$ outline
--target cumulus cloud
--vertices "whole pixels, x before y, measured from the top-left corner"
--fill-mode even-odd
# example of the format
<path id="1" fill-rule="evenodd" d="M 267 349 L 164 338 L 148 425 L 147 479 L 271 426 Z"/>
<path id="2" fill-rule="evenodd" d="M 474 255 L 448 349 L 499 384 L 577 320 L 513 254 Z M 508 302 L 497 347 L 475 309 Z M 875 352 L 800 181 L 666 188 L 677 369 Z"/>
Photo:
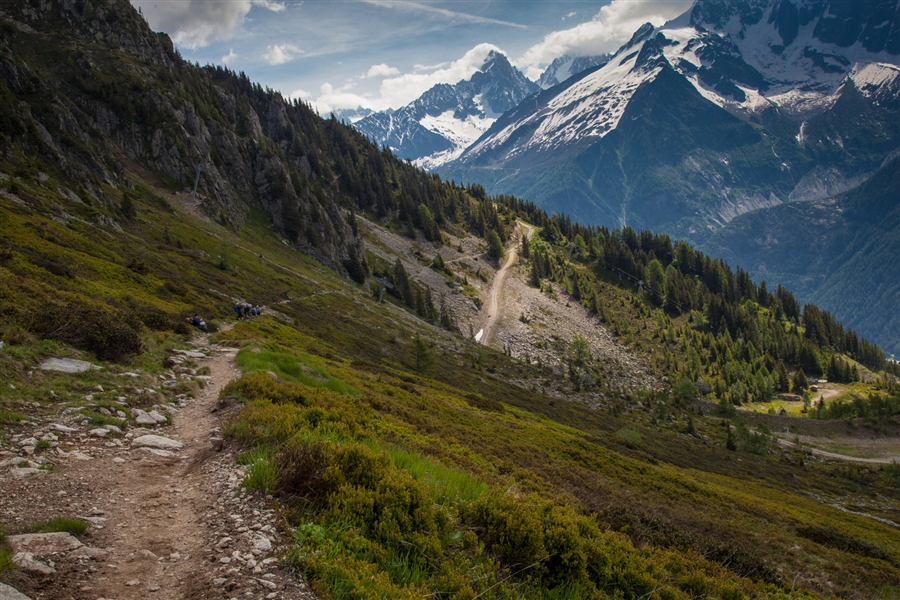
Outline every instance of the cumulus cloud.
<path id="1" fill-rule="evenodd" d="M 555 58 L 566 54 L 581 55 L 595 55 L 614 51 L 623 43 L 627 41 L 642 24 L 650 22 L 657 26 L 683 13 L 693 4 L 693 0 L 613 0 L 609 5 L 602 7 L 592 20 L 567 29 L 548 34 L 542 41 L 528 49 L 515 63 L 527 69 L 530 77 L 534 72 L 540 73 L 540 66 L 548 64 Z"/>
<path id="2" fill-rule="evenodd" d="M 168 33 L 177 45 L 190 49 L 195 49 L 206 46 L 217 40 L 229 39 L 254 5 L 277 12 L 285 9 L 284 3 L 268 0 L 232 0 L 224 2 L 212 2 L 205 0 L 189 0 L 174 2 L 167 2 L 156 0 L 132 0 L 132 4 L 140 8 L 144 16 L 153 29 Z"/>
<path id="3" fill-rule="evenodd" d="M 382 83 L 380 87 L 381 100 L 388 106 L 398 107 L 407 104 L 438 83 L 449 83 L 453 84 L 470 77 L 474 73 L 481 68 L 490 51 L 503 52 L 492 44 L 482 43 L 469 50 L 464 56 L 448 65 L 429 72 L 425 71 L 404 74 L 386 79 Z"/>
<path id="4" fill-rule="evenodd" d="M 297 55 L 303 53 L 302 49 L 290 42 L 285 44 L 277 44 L 268 46 L 266 51 L 261 57 L 271 65 L 280 65 L 289 62 Z"/>
<path id="5" fill-rule="evenodd" d="M 227 65 L 233 64 L 238 57 L 238 53 L 237 55 L 233 50 L 234 49 L 229 49 L 229 53 L 221 57 L 222 64 Z"/>
<path id="6" fill-rule="evenodd" d="M 310 104 L 318 111 L 320 115 L 327 115 L 332 112 L 350 109 L 363 108 L 373 108 L 373 101 L 371 98 L 357 94 L 351 91 L 353 85 L 352 83 L 336 88 L 329 83 L 325 83 L 320 86 L 319 95 L 314 99 L 310 99 Z"/>
<path id="7" fill-rule="evenodd" d="M 400 71 L 398 68 L 389 66 L 385 62 L 377 65 L 372 65 L 367 72 L 367 73 L 362 76 L 364 78 L 385 77 L 399 75 Z"/>

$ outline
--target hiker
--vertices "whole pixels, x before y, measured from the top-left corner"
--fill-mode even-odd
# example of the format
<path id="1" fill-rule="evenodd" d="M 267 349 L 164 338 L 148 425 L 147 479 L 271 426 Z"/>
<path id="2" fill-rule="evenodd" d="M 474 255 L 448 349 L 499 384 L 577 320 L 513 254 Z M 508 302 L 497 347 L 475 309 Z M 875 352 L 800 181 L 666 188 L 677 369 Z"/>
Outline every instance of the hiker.
<path id="1" fill-rule="evenodd" d="M 249 304 L 245 304 L 242 308 L 244 318 L 248 318 L 251 316 L 250 313 L 250 306 Z"/>
<path id="2" fill-rule="evenodd" d="M 242 320 L 242 307 L 240 303 L 236 303 L 233 308 L 233 309 L 236 314 L 237 321 L 238 320 Z"/>
<path id="3" fill-rule="evenodd" d="M 202 331 L 206 332 L 208 331 L 206 323 L 199 317 L 200 316 L 196 314 L 191 318 L 187 320 L 194 326 L 198 328 Z"/>
<path id="4" fill-rule="evenodd" d="M 257 316 L 261 315 L 261 307 L 257 304 L 254 309 L 256 317 Z"/>

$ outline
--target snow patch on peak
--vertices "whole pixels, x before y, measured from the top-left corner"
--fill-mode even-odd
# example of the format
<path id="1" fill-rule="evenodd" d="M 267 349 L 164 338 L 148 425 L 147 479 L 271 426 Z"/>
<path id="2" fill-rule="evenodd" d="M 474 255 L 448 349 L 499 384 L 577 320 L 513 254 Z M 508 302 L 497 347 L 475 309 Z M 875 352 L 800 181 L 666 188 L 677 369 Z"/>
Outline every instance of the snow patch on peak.
<path id="1" fill-rule="evenodd" d="M 534 129 L 528 140 L 517 143 L 510 156 L 536 149 L 546 151 L 591 138 L 601 138 L 616 128 L 634 92 L 642 83 L 655 77 L 663 67 L 659 63 L 645 68 L 637 64 L 640 58 L 639 53 L 635 52 L 615 57 L 603 67 L 579 80 L 551 99 L 544 107 L 529 114 L 523 119 L 510 123 L 498 132 L 472 146 L 466 153 L 476 154 L 502 145 L 519 129 L 530 124 Z"/>
<path id="2" fill-rule="evenodd" d="M 858 89 L 867 96 L 871 97 L 881 90 L 886 88 L 890 88 L 896 85 L 900 76 L 900 66 L 887 63 L 875 62 L 876 63 L 860 64 L 855 65 L 848 78 L 853 81 Z"/>

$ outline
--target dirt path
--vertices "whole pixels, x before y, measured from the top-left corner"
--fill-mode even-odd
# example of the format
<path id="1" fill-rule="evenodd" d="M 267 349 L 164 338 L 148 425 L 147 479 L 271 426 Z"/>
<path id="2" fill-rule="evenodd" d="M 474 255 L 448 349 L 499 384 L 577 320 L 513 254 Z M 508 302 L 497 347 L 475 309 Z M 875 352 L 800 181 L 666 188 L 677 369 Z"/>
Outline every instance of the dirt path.
<path id="1" fill-rule="evenodd" d="M 211 453 L 210 436 L 217 426 L 216 416 L 211 411 L 225 385 L 240 375 L 234 363 L 236 349 L 213 347 L 210 358 L 202 361 L 202 365 L 209 368 L 211 379 L 198 398 L 179 414 L 167 436 L 184 444 L 184 450 L 176 457 L 158 457 L 152 454 L 135 469 L 118 479 L 113 494 L 120 498 L 108 511 L 109 519 L 117 524 L 110 539 L 106 540 L 112 550 L 107 558 L 107 562 L 120 565 L 110 570 L 95 591 L 104 598 L 142 598 L 156 587 L 154 597 L 167 600 L 190 597 L 192 588 L 197 588 L 196 574 L 204 570 L 206 531 L 201 515 L 211 508 L 200 481 L 202 475 L 198 467 Z M 180 560 L 160 561 L 159 556 L 179 555 Z M 207 336 L 197 340 L 199 347 L 209 347 Z M 156 558 L 147 556 L 149 550 Z"/>
<path id="2" fill-rule="evenodd" d="M 481 344 L 486 346 L 490 344 L 504 315 L 504 311 L 501 305 L 504 285 L 510 268 L 515 264 L 518 256 L 518 243 L 514 243 L 509 250 L 507 258 L 504 264 L 495 275 L 489 290 L 486 305 L 487 321 L 483 329 Z M 523 235 L 530 238 L 535 228 L 520 222 L 517 226 L 516 231 L 522 228 L 526 229 Z"/>
<path id="3" fill-rule="evenodd" d="M 221 390 L 240 374 L 235 364 L 236 349 L 211 344 L 206 335 L 195 338 L 196 349 L 190 358 L 209 375 L 195 377 L 206 384 L 194 398 L 171 410 L 171 425 L 164 424 L 153 429 L 132 429 L 122 438 L 92 437 L 70 419 L 71 433 L 58 432 L 67 450 L 59 453 L 59 466 L 51 472 L 21 477 L 5 475 L 0 506 L 6 523 L 31 522 L 61 514 L 82 517 L 94 524 L 81 538 L 83 548 L 35 556 L 56 571 L 50 575 L 23 568 L 13 575 L 12 584 L 31 598 L 115 599 L 274 598 L 285 599 L 316 598 L 298 576 L 279 566 L 275 553 L 288 542 L 281 531 L 272 500 L 240 488 L 245 469 L 235 464 L 235 449 L 218 444 L 227 412 L 218 401 Z M 167 450 L 140 448 L 136 440 L 147 434 L 160 435 L 184 447 Z"/>
<path id="4" fill-rule="evenodd" d="M 811 451 L 813 455 L 822 457 L 851 462 L 874 464 L 890 464 L 894 462 L 900 462 L 900 456 L 896 456 L 879 458 L 870 458 L 856 457 L 822 450 L 805 446 Z M 793 441 L 779 438 L 778 443 L 782 446 L 788 448 L 797 447 Z"/>

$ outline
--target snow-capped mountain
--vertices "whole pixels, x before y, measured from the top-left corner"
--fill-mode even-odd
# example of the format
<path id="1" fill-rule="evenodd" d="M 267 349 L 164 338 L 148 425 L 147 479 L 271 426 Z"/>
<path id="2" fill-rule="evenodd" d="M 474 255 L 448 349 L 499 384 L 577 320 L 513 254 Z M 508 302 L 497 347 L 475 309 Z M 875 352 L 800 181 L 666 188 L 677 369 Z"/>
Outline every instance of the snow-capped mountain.
<path id="1" fill-rule="evenodd" d="M 537 85 L 512 66 L 503 54 L 491 50 L 478 71 L 471 78 L 454 84 L 437 84 L 413 102 L 397 110 L 374 113 L 356 122 L 353 126 L 380 144 L 388 146 L 399 157 L 412 160 L 426 168 L 433 168 L 455 158 L 490 127 L 499 116 L 517 105 L 526 97 L 538 91 Z"/>
<path id="2" fill-rule="evenodd" d="M 646 24 L 600 68 L 586 71 L 532 97 L 505 116 L 456 160 L 438 170 L 457 179 L 481 181 L 491 192 L 513 193 L 586 221 L 620 226 L 626 224 L 665 230 L 702 242 L 706 235 L 743 212 L 796 199 L 810 199 L 847 189 L 875 170 L 900 145 L 897 66 L 900 49 L 900 12 L 897 0 L 876 2 L 833 0 L 698 0 L 689 12 L 659 28 Z M 860 132 L 872 125 L 841 116 L 849 105 L 864 105 L 881 129 L 868 140 Z"/>
<path id="3" fill-rule="evenodd" d="M 554 59 L 541 75 L 537 82 L 540 89 L 547 89 L 560 84 L 574 75 L 582 72 L 588 69 L 604 65 L 609 59 L 610 55 L 584 56 L 573 56 L 568 54 Z"/>
<path id="4" fill-rule="evenodd" d="M 339 121 L 344 121 L 350 123 L 354 123 L 374 113 L 374 110 L 360 106 L 355 107 L 357 108 L 347 109 L 339 109 L 333 110 L 331 114 Z"/>

